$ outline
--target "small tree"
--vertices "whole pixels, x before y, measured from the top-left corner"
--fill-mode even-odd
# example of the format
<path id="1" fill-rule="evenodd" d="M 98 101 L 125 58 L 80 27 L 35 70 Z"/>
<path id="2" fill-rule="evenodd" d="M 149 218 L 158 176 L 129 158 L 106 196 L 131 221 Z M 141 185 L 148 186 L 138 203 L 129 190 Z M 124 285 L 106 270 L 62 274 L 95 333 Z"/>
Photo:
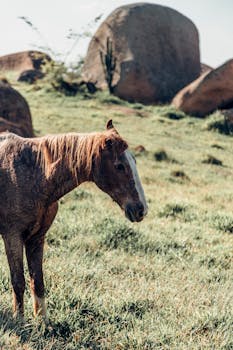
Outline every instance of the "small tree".
<path id="1" fill-rule="evenodd" d="M 113 47 L 112 42 L 108 36 L 106 44 L 106 53 L 100 51 L 100 57 L 104 72 L 105 79 L 110 93 L 113 93 L 113 88 L 112 84 L 113 78 L 115 72 L 116 66 L 116 57 L 114 57 L 113 51 Z"/>
<path id="2" fill-rule="evenodd" d="M 85 27 L 81 33 L 76 32 L 69 28 L 68 36 L 67 34 L 66 39 L 71 41 L 71 45 L 69 49 L 62 53 L 58 52 L 51 47 L 50 47 L 41 31 L 37 28 L 29 18 L 24 16 L 18 18 L 25 23 L 36 33 L 39 38 L 42 45 L 33 45 L 38 49 L 50 54 L 53 59 L 52 61 L 47 61 L 43 67 L 43 71 L 46 76 L 46 80 L 54 89 L 59 91 L 67 95 L 74 96 L 77 92 L 81 93 L 85 93 L 87 88 L 88 92 L 92 93 L 96 92 L 96 88 L 94 83 L 87 83 L 86 85 L 81 76 L 81 72 L 84 61 L 80 56 L 76 58 L 76 64 L 68 63 L 69 60 L 79 42 L 79 40 L 91 37 L 93 28 L 94 28 L 101 18 L 103 14 L 100 14 Z"/>

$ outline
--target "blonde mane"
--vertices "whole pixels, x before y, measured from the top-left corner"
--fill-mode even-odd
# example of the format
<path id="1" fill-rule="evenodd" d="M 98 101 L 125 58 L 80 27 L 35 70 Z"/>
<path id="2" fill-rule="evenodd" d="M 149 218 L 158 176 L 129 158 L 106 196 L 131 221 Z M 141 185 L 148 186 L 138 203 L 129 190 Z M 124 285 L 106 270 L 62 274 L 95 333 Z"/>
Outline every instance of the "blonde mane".
<path id="1" fill-rule="evenodd" d="M 66 166 L 72 173 L 74 177 L 78 180 L 77 169 L 84 171 L 89 177 L 92 171 L 93 159 L 98 166 L 101 159 L 101 152 L 104 148 L 106 143 L 106 139 L 111 139 L 114 144 L 118 145 L 117 149 L 128 147 L 127 143 L 120 137 L 118 133 L 106 131 L 108 132 L 84 134 L 72 133 L 57 135 L 51 135 L 43 137 L 39 139 L 38 154 L 37 161 L 44 171 L 47 177 L 50 175 L 52 165 L 62 159 L 63 166 Z"/>

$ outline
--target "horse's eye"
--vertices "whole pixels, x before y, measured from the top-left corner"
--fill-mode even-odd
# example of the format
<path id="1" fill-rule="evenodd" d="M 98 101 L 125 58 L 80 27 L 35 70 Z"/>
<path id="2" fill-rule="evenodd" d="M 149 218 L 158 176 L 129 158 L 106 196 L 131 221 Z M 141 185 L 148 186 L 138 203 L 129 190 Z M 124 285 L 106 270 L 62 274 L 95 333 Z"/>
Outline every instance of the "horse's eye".
<path id="1" fill-rule="evenodd" d="M 120 163 L 116 165 L 116 169 L 120 171 L 124 171 L 125 169 L 124 165 L 121 163 Z"/>

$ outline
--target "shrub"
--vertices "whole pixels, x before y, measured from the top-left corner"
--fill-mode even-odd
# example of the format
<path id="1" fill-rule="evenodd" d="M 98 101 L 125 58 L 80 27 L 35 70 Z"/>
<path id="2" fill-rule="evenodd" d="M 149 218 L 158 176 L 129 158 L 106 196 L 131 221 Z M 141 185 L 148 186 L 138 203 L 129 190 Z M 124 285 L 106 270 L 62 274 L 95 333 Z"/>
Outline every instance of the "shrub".
<path id="1" fill-rule="evenodd" d="M 229 125 L 228 124 L 225 118 L 221 113 L 217 112 L 218 113 L 215 113 L 208 118 L 204 126 L 204 129 L 210 131 L 215 131 L 220 133 L 221 134 L 229 135 L 232 134 L 232 130 L 233 131 Z"/>
<path id="2" fill-rule="evenodd" d="M 140 233 L 129 226 L 125 224 L 117 223 L 110 219 L 104 219 L 97 227 L 97 232 L 101 234 L 100 245 L 112 249 L 122 248 L 126 251 L 129 251 L 135 248 L 139 241 L 140 237 Z"/>
<path id="3" fill-rule="evenodd" d="M 185 114 L 181 111 L 178 111 L 174 112 L 166 112 L 168 113 L 164 114 L 164 117 L 167 117 L 168 119 L 175 120 L 179 120 L 185 118 Z"/>
<path id="4" fill-rule="evenodd" d="M 189 251 L 187 242 L 178 242 L 174 240 L 170 241 L 171 240 L 157 241 L 151 240 L 143 234 L 135 230 L 129 226 L 125 224 L 115 222 L 110 219 L 104 219 L 101 223 L 97 225 L 97 231 L 100 236 L 99 245 L 100 243 L 101 248 L 114 249 L 121 249 L 127 252 L 135 254 L 135 253 L 142 254 L 150 254 L 152 255 L 157 254 L 166 255 L 170 259 L 174 258 L 173 251 L 181 252 L 182 255 L 188 255 L 188 251 Z"/>
<path id="5" fill-rule="evenodd" d="M 202 160 L 202 163 L 206 164 L 210 164 L 214 165 L 221 166 L 223 165 L 222 161 L 211 155 L 207 155 L 207 157 L 206 158 Z"/>
<path id="6" fill-rule="evenodd" d="M 159 162 L 165 161 L 163 162 L 179 163 L 176 160 L 169 156 L 165 150 L 164 149 L 160 149 L 155 152 L 154 153 L 154 159 Z"/>
<path id="7" fill-rule="evenodd" d="M 110 95 L 112 92 L 113 94 L 113 88 L 112 84 L 113 78 L 115 72 L 116 66 L 116 57 L 114 56 L 114 52 L 112 42 L 108 36 L 106 43 L 106 51 L 105 53 L 101 51 L 100 52 L 100 57 L 104 72 L 105 79 L 109 90 Z"/>
<path id="8" fill-rule="evenodd" d="M 136 316 L 137 318 L 142 319 L 143 315 L 147 312 L 151 312 L 155 305 L 155 302 L 147 299 L 145 300 L 140 300 L 124 302 L 121 308 L 121 312 L 125 312 L 130 313 Z"/>
<path id="9" fill-rule="evenodd" d="M 181 182 L 186 181 L 190 181 L 190 179 L 183 170 L 181 170 L 177 169 L 179 170 L 174 170 L 171 172 L 171 176 L 174 178 L 181 180 Z"/>
<path id="10" fill-rule="evenodd" d="M 233 233 L 233 216 L 218 214 L 212 217 L 211 218 L 211 223 L 213 227 L 219 230 L 224 232 Z"/>
<path id="11" fill-rule="evenodd" d="M 187 211 L 187 206 L 186 204 L 172 203 L 167 203 L 164 208 L 159 212 L 159 217 L 171 217 L 175 218 L 175 217 L 179 216 Z"/>

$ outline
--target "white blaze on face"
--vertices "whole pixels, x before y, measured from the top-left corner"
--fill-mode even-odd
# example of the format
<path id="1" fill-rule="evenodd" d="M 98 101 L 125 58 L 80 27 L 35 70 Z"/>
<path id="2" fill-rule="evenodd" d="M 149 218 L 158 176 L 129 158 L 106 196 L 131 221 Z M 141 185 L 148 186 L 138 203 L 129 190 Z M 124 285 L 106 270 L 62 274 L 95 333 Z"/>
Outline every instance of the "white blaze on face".
<path id="1" fill-rule="evenodd" d="M 136 166 L 136 163 L 132 155 L 129 151 L 130 150 L 126 150 L 124 153 L 129 164 L 132 172 L 136 190 L 138 194 L 140 202 L 143 204 L 144 210 L 144 217 L 147 213 L 147 211 L 148 209 L 145 197 L 144 191 L 142 187 L 141 183 Z"/>

